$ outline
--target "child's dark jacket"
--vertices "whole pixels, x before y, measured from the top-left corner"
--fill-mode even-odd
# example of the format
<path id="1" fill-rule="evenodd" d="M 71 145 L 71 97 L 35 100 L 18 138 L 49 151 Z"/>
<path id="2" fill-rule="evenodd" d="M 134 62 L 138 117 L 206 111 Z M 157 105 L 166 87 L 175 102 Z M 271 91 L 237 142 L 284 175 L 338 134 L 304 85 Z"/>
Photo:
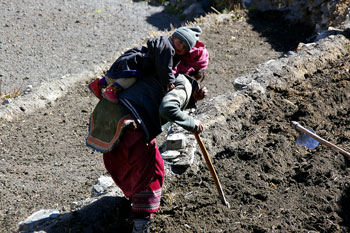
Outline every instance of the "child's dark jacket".
<path id="1" fill-rule="evenodd" d="M 173 73 L 173 68 L 178 64 L 180 60 L 179 56 L 175 55 L 175 50 L 171 38 L 162 36 L 150 39 L 149 39 L 146 46 L 141 46 L 133 48 L 127 51 L 117 59 L 108 71 L 107 74 L 110 78 L 121 78 L 117 76 L 124 71 L 129 70 L 134 70 L 141 71 L 142 77 L 147 78 L 149 75 L 156 79 L 163 88 L 166 88 L 166 86 L 175 82 L 175 77 Z"/>

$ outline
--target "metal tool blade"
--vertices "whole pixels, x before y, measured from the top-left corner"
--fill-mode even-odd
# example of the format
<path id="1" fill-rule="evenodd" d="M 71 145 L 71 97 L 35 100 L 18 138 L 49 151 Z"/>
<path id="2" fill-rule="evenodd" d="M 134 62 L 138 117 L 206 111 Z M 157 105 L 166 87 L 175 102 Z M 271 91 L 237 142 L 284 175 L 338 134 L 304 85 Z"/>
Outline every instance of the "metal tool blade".
<path id="1" fill-rule="evenodd" d="M 302 133 L 299 133 L 299 135 L 296 141 L 296 143 L 306 147 L 310 149 L 314 149 L 319 145 L 319 141 L 318 141 L 307 135 Z M 312 129 L 309 129 L 310 132 L 315 133 Z"/>

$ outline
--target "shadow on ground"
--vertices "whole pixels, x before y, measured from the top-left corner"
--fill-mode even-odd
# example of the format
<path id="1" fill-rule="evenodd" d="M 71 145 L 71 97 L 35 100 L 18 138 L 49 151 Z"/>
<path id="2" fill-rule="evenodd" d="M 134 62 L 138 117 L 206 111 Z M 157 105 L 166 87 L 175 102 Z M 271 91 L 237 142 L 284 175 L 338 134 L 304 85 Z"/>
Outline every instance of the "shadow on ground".
<path id="1" fill-rule="evenodd" d="M 164 17 L 163 15 L 168 13 L 162 12 L 154 14 L 147 18 L 147 22 L 152 25 L 156 27 L 161 31 L 168 30 L 168 31 L 172 30 L 172 27 L 177 28 L 181 26 L 183 22 L 183 21 L 180 20 L 178 16 L 171 16 L 172 20 L 169 22 L 165 22 L 163 21 Z"/>
<path id="2" fill-rule="evenodd" d="M 130 212 L 130 203 L 126 198 L 107 196 L 99 199 L 89 205 L 86 206 L 81 209 L 60 215 L 54 219 L 45 219 L 32 223 L 30 229 L 22 229 L 22 232 L 42 231 L 48 233 L 67 233 L 82 232 L 87 233 L 102 232 L 106 233 L 115 232 L 131 232 L 132 228 L 132 223 L 129 218 Z"/>
<path id="3" fill-rule="evenodd" d="M 212 12 L 210 8 L 211 5 L 209 0 L 202 0 L 201 3 L 204 11 L 202 14 L 196 13 L 191 14 L 186 16 L 181 13 L 183 12 L 179 12 L 173 9 L 172 8 L 171 4 L 164 6 L 164 10 L 161 12 L 154 14 L 149 17 L 148 16 L 147 22 L 156 27 L 160 30 L 172 30 L 172 27 L 177 28 L 183 25 L 187 22 L 193 22 L 195 18 L 199 18 L 200 16 L 204 16 L 204 12 L 208 12 L 206 13 Z M 157 1 L 153 0 L 154 1 L 149 1 L 148 4 L 152 6 L 162 6 L 162 4 Z M 170 17 L 170 22 L 165 22 L 164 19 L 164 14 Z M 133 0 L 133 2 L 139 2 L 144 0 Z"/>
<path id="4" fill-rule="evenodd" d="M 350 228 L 350 186 L 349 186 L 345 188 L 345 189 L 342 196 L 339 201 L 339 208 L 340 206 L 339 216 L 343 219 L 342 224 L 348 228 Z"/>
<path id="5" fill-rule="evenodd" d="M 248 23 L 252 25 L 254 30 L 260 33 L 262 38 L 263 37 L 267 38 L 267 42 L 271 44 L 272 48 L 279 52 L 287 53 L 286 52 L 295 50 L 300 42 L 307 43 L 309 38 L 311 38 L 314 32 L 314 25 L 309 25 L 298 23 L 293 23 L 288 20 L 284 19 L 285 12 L 273 10 L 269 11 L 262 12 L 260 11 L 252 10 L 248 12 Z"/>
<path id="6" fill-rule="evenodd" d="M 159 29 L 160 31 L 169 30 L 169 31 L 172 30 L 172 26 L 176 28 L 181 26 L 181 24 L 185 21 L 182 21 L 180 15 L 170 14 L 166 8 L 163 11 L 158 13 L 154 14 L 147 18 L 147 22 L 152 25 Z M 147 3 L 152 6 L 160 6 L 163 5 L 155 1 L 151 1 Z M 164 15 L 170 16 L 169 17 L 169 21 L 164 21 Z M 142 0 L 133 0 L 133 2 L 140 2 L 144 0 Z"/>
<path id="7" fill-rule="evenodd" d="M 248 13 L 248 23 L 252 25 L 254 30 L 260 33 L 262 38 L 263 37 L 267 38 L 267 42 L 271 44 L 272 48 L 279 52 L 287 53 L 286 52 L 295 50 L 300 42 L 307 43 L 314 39 L 314 35 L 315 25 L 309 25 L 301 23 L 295 23 L 285 19 L 286 12 L 282 11 L 274 10 L 265 11 L 251 10 Z M 170 11 L 168 5 L 162 12 L 154 14 L 147 19 L 148 23 L 156 27 L 160 30 L 171 30 L 172 26 L 176 28 L 182 25 L 186 22 L 192 22 L 196 18 L 201 16 L 199 15 L 194 15 L 185 18 L 180 11 L 177 15 L 169 13 Z M 206 12 L 210 12 L 210 4 L 203 3 L 203 7 Z M 164 19 L 163 14 L 170 16 L 170 22 L 165 22 L 159 19 Z M 161 4 L 155 1 L 151 1 L 147 4 L 154 6 L 160 6 Z M 139 2 L 143 0 L 132 0 L 135 2 Z"/>

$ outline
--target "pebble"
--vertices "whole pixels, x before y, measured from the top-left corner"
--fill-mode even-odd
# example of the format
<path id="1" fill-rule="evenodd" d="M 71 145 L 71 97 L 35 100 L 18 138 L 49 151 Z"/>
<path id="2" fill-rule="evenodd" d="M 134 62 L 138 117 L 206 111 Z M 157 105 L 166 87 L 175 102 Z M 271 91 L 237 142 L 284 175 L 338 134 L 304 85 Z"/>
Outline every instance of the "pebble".
<path id="1" fill-rule="evenodd" d="M 11 99 L 4 99 L 2 103 L 2 105 L 10 104 L 12 101 Z"/>
<path id="2" fill-rule="evenodd" d="M 180 152 L 175 150 L 169 150 L 165 151 L 165 152 L 161 154 L 163 159 L 165 160 L 169 160 L 176 159 L 179 155 L 180 157 Z"/>
<path id="3" fill-rule="evenodd" d="M 100 196 L 108 192 L 112 189 L 113 189 L 114 183 L 113 179 L 111 177 L 107 176 L 100 176 L 98 179 L 98 180 L 97 184 L 94 185 L 92 191 L 92 196 Z"/>

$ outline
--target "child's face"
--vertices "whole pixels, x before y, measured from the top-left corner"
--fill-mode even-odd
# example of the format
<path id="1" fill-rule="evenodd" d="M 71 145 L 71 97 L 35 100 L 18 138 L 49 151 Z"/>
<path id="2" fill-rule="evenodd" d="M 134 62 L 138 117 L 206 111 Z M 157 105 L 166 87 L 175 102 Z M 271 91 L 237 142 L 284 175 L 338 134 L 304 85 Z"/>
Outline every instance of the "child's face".
<path id="1" fill-rule="evenodd" d="M 176 54 L 181 56 L 182 55 L 183 55 L 187 53 L 187 49 L 185 43 L 179 39 L 175 37 L 173 37 L 174 46 Z"/>

